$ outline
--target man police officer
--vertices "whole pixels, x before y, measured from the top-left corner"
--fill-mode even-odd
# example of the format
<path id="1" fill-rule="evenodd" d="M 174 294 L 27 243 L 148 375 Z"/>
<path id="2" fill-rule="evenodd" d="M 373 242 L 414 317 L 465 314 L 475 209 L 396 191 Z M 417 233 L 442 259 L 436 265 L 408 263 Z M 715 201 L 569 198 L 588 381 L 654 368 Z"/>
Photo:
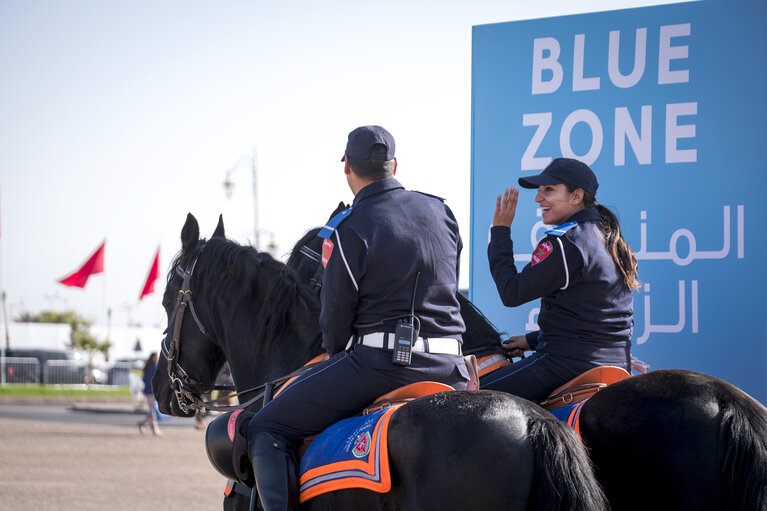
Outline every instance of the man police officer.
<path id="1" fill-rule="evenodd" d="M 343 160 L 348 185 L 355 197 L 351 208 L 330 221 L 324 232 L 322 263 L 325 267 L 321 299 L 320 323 L 323 346 L 331 357 L 296 379 L 252 418 L 248 428 L 248 450 L 261 503 L 265 511 L 286 510 L 296 507 L 297 474 L 292 448 L 305 437 L 318 433 L 338 421 L 355 415 L 379 396 L 405 384 L 427 380 L 444 382 L 458 389 L 465 389 L 469 376 L 460 350 L 464 326 L 456 296 L 462 243 L 455 218 L 442 199 L 406 189 L 394 178 L 397 168 L 394 138 L 381 126 L 362 126 L 350 132 Z"/>

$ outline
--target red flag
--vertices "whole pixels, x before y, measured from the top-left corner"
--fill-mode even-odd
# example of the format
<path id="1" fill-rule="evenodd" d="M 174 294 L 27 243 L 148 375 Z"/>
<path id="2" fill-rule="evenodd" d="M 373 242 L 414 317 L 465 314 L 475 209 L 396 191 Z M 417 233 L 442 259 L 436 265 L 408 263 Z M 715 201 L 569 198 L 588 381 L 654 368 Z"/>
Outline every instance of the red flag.
<path id="1" fill-rule="evenodd" d="M 84 288 L 88 279 L 91 275 L 104 272 L 104 262 L 105 240 L 82 266 L 82 267 L 70 275 L 58 281 L 58 282 L 67 286 Z"/>
<path id="2" fill-rule="evenodd" d="M 159 275 L 159 247 L 158 247 L 151 267 L 148 274 L 147 278 L 140 295 L 139 300 L 143 299 L 145 296 L 154 292 L 154 282 L 158 279 Z"/>

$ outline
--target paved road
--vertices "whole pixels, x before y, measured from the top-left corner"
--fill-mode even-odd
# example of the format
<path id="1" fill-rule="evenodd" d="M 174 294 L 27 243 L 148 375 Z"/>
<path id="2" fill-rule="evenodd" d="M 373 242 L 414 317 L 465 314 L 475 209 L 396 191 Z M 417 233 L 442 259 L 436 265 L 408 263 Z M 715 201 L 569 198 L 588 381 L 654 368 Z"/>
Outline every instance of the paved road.
<path id="1" fill-rule="evenodd" d="M 0 404 L 0 418 L 7 418 L 67 423 L 124 426 L 136 429 L 137 422 L 143 418 L 145 413 L 143 409 L 130 403 L 94 403 L 80 402 L 58 405 L 16 405 Z M 176 427 L 190 428 L 195 423 L 193 419 L 171 417 L 160 423 L 161 428 Z"/>
<path id="2" fill-rule="evenodd" d="M 40 406 L 2 404 L 0 408 L 0 509 L 19 511 L 58 510 L 95 511 L 126 511 L 155 510 L 172 511 L 217 510 L 222 508 L 224 480 L 211 466 L 204 451 L 204 432 L 193 429 L 194 420 L 174 418 L 161 422 L 162 436 L 140 435 L 136 424 L 143 415 L 123 409 L 103 410 L 109 406 L 101 404 L 101 411 L 92 403 L 88 411 L 69 405 Z"/>

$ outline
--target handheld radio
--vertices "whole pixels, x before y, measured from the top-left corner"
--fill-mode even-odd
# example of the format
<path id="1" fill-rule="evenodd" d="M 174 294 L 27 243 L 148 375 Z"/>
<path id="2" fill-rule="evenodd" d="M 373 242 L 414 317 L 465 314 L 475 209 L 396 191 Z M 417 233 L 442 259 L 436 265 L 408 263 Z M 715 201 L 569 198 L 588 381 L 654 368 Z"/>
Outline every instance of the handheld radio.
<path id="1" fill-rule="evenodd" d="M 416 293 L 420 272 L 417 272 L 416 277 L 411 304 L 410 316 L 406 319 L 399 319 L 396 325 L 395 338 L 392 356 L 392 363 L 403 366 L 410 365 L 412 356 L 412 349 L 415 342 L 418 337 L 418 329 L 414 324 L 414 306 Z"/>

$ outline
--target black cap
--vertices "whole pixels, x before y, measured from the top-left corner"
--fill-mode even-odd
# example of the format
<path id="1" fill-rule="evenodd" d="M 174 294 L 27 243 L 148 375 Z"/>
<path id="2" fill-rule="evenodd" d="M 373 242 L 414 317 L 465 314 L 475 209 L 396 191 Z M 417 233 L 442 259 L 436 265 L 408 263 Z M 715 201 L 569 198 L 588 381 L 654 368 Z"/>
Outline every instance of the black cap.
<path id="1" fill-rule="evenodd" d="M 359 127 L 349 133 L 345 153 L 341 160 L 344 161 L 346 155 L 356 159 L 367 160 L 376 160 L 387 161 L 395 158 L 395 144 L 393 136 L 385 129 L 380 126 L 372 125 Z M 371 155 L 371 149 L 379 143 L 387 148 L 385 153 Z"/>
<path id="2" fill-rule="evenodd" d="M 550 185 L 564 183 L 580 188 L 594 196 L 595 196 L 599 185 L 596 176 L 589 166 L 584 163 L 574 159 L 566 158 L 556 158 L 538 175 L 518 179 L 519 184 L 524 188 L 533 189 L 543 185 Z"/>

